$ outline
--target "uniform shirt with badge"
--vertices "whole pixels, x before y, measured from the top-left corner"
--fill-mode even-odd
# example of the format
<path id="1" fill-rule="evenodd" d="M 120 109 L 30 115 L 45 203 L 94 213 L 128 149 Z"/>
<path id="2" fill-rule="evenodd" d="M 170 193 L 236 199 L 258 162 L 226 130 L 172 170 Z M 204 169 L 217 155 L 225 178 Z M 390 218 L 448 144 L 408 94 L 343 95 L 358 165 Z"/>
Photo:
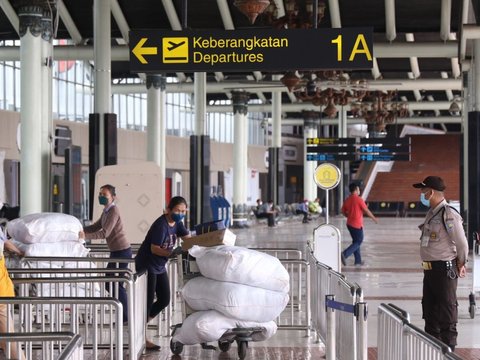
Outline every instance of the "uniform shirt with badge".
<path id="1" fill-rule="evenodd" d="M 418 227 L 422 232 L 420 239 L 421 243 L 420 254 L 422 261 L 448 261 L 457 259 L 460 264 L 464 264 L 468 256 L 468 243 L 462 226 L 463 222 L 461 215 L 447 204 L 446 200 L 442 200 L 435 208 L 429 210 L 426 216 L 424 223 Z"/>

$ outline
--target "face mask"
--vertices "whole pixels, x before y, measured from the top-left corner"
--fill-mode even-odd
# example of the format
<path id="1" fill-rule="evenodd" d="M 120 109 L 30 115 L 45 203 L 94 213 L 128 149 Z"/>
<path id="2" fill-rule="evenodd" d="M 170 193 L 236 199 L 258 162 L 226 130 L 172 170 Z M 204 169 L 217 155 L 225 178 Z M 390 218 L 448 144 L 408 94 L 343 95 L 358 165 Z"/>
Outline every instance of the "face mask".
<path id="1" fill-rule="evenodd" d="M 430 200 L 427 200 L 425 197 L 425 193 L 421 193 L 420 198 L 421 203 L 425 206 L 428 207 L 430 207 Z"/>
<path id="2" fill-rule="evenodd" d="M 98 198 L 100 205 L 104 205 L 108 204 L 108 198 L 104 196 L 99 196 Z"/>
<path id="3" fill-rule="evenodd" d="M 178 224 L 179 223 L 183 220 L 185 216 L 184 214 L 176 213 L 172 213 L 171 216 L 172 220 L 174 220 L 174 222 Z"/>

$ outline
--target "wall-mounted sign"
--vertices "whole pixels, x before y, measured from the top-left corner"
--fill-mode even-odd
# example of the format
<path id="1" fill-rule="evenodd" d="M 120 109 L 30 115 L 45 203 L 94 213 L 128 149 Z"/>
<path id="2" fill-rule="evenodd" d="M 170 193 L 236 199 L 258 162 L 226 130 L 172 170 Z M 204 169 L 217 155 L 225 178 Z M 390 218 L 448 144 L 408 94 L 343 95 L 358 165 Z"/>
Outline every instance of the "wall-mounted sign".
<path id="1" fill-rule="evenodd" d="M 334 69 L 370 69 L 373 65 L 373 28 L 339 28 L 337 29 L 297 29 L 293 30 L 263 29 L 191 31 L 134 30 L 130 32 L 130 68 L 132 72 L 204 71 L 248 71 L 265 70 L 272 71 Z"/>

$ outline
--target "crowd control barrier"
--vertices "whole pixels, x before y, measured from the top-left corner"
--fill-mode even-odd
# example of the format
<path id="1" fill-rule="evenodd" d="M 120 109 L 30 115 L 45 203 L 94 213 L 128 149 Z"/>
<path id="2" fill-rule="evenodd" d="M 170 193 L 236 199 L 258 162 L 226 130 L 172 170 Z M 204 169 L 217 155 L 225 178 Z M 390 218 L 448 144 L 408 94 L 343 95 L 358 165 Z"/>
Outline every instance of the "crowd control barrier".
<path id="1" fill-rule="evenodd" d="M 0 333 L 0 342 L 7 342 L 7 351 L 5 355 L 8 360 L 10 357 L 10 348 L 8 344 L 12 343 L 20 344 L 24 344 L 28 347 L 38 348 L 38 350 L 35 354 L 34 358 L 40 358 L 44 360 L 84 360 L 83 343 L 82 338 L 80 335 L 69 332 L 56 332 L 34 333 L 30 332 L 28 333 Z"/>
<path id="2" fill-rule="evenodd" d="M 19 306 L 20 321 L 13 321 L 13 333 L 30 333 L 34 332 L 42 336 L 47 332 L 62 332 L 67 331 L 81 336 L 83 340 L 83 350 L 91 350 L 92 358 L 96 359 L 100 358 L 99 350 L 104 349 L 110 350 L 110 359 L 123 360 L 123 330 L 121 304 L 118 300 L 111 298 L 56 297 L 19 297 L 15 298 L 1 297 L 0 304 L 7 304 L 7 310 L 13 319 L 13 307 Z M 34 345 L 30 340 L 22 343 L 26 359 L 33 359 Z M 108 322 L 103 323 L 100 314 L 103 309 L 116 316 L 110 316 Z M 87 313 L 88 317 L 78 316 Z M 54 318 L 50 314 L 55 314 Z"/>
<path id="3" fill-rule="evenodd" d="M 113 297 L 118 298 L 118 289 L 120 284 L 126 289 L 129 321 L 126 327 L 128 337 L 127 346 L 130 354 L 135 354 L 132 358 L 139 358 L 144 351 L 146 332 L 146 312 L 147 278 L 146 274 L 136 274 L 128 269 L 117 269 L 87 268 L 77 267 L 85 264 L 90 265 L 96 264 L 96 260 L 91 258 L 50 258 L 50 262 L 44 258 L 25 258 L 33 268 L 25 269 L 11 269 L 10 274 L 14 283 L 19 286 L 19 296 L 25 297 L 34 294 L 41 297 L 50 296 Z M 98 325 L 101 328 L 110 326 L 113 311 L 110 313 L 100 308 Z M 32 266 L 41 262 L 51 267 L 36 268 Z M 59 263 L 72 266 L 72 268 L 56 268 Z M 81 316 L 88 318 L 92 316 L 88 311 L 84 311 Z M 48 308 L 43 315 L 48 317 L 56 315 L 48 313 Z M 111 291 L 110 295 L 105 288 L 106 283 Z M 72 263 L 71 259 L 75 259 Z"/>
<path id="4" fill-rule="evenodd" d="M 447 345 L 418 328 L 410 323 L 410 318 L 408 313 L 392 304 L 381 304 L 378 309 L 378 333 L 377 338 L 378 354 L 377 358 L 380 360 L 442 360 L 446 359 L 453 360 L 461 360 L 461 358 L 454 354 Z"/>
<path id="5" fill-rule="evenodd" d="M 327 359 L 332 360 L 336 359 L 349 360 L 366 360 L 368 355 L 367 330 L 367 304 L 363 302 L 363 294 L 361 288 L 356 284 L 351 283 L 341 274 L 333 270 L 328 266 L 317 261 L 311 248 L 307 247 L 307 259 L 311 269 L 311 279 L 310 283 L 312 306 L 312 328 L 316 331 L 317 339 L 322 341 L 326 347 Z"/>

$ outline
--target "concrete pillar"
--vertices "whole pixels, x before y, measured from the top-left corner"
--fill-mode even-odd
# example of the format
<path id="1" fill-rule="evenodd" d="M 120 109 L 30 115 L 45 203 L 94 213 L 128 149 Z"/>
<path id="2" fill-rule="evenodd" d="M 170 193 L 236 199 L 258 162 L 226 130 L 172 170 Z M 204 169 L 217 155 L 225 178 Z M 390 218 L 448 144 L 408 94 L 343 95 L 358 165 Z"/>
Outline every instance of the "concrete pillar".
<path id="1" fill-rule="evenodd" d="M 247 217 L 247 208 L 246 204 L 247 198 L 247 178 L 248 174 L 247 170 L 248 164 L 248 117 L 247 119 L 248 107 L 249 93 L 244 91 L 232 91 L 232 95 L 234 118 L 234 135 L 233 158 L 233 227 L 242 227 L 246 225 Z"/>
<path id="2" fill-rule="evenodd" d="M 111 112 L 111 10 L 110 1 L 100 0 L 94 0 L 94 79 L 95 88 L 94 91 L 94 112 L 99 114 L 99 169 L 105 165 L 105 137 L 104 114 Z"/>
<path id="3" fill-rule="evenodd" d="M 202 72 L 195 72 L 194 75 L 194 90 L 195 120 L 195 135 L 201 136 L 205 134 L 206 107 L 206 73 Z"/>
<path id="4" fill-rule="evenodd" d="M 155 163 L 161 168 L 161 178 L 165 179 L 166 175 L 166 162 L 165 158 L 166 136 L 165 130 L 166 108 L 166 81 L 164 76 L 160 75 L 148 75 L 146 84 L 147 88 L 147 160 Z M 162 204 L 165 204 L 165 181 L 161 182 L 161 196 Z"/>
<path id="5" fill-rule="evenodd" d="M 18 8 L 19 24 L 19 30 L 21 42 L 20 51 L 21 73 L 21 108 L 20 115 L 21 127 L 20 182 L 20 202 L 21 216 L 42 211 L 42 165 L 42 96 L 39 96 L 39 89 L 42 89 L 42 50 L 43 16 L 43 10 L 42 6 L 26 4 Z"/>
<path id="6" fill-rule="evenodd" d="M 282 101 L 280 92 L 272 92 L 272 137 L 271 148 L 269 148 L 269 157 L 268 180 L 267 199 L 273 201 L 274 205 L 284 201 L 284 196 L 281 196 L 279 186 L 279 173 L 285 169 L 280 169 L 281 143 L 281 115 Z M 272 80 L 280 80 L 280 76 L 274 75 Z"/>
<path id="7" fill-rule="evenodd" d="M 306 161 L 306 154 L 304 157 L 303 197 L 311 201 L 317 197 L 317 187 L 314 181 L 314 172 L 317 165 L 317 161 Z M 307 152 L 307 138 L 316 138 L 318 134 L 318 125 L 320 118 L 320 112 L 312 111 L 303 111 L 302 113 L 304 120 L 304 154 L 308 153 Z"/>
<path id="8" fill-rule="evenodd" d="M 53 204 L 52 201 L 52 167 L 51 169 L 52 155 L 53 123 L 52 104 L 52 67 L 53 63 L 52 22 L 51 13 L 44 11 L 42 21 L 43 27 L 42 40 L 42 67 L 41 92 L 42 114 L 41 118 L 42 126 L 41 144 L 42 148 L 42 175 L 41 179 L 42 183 L 42 212 L 52 211 Z"/>

